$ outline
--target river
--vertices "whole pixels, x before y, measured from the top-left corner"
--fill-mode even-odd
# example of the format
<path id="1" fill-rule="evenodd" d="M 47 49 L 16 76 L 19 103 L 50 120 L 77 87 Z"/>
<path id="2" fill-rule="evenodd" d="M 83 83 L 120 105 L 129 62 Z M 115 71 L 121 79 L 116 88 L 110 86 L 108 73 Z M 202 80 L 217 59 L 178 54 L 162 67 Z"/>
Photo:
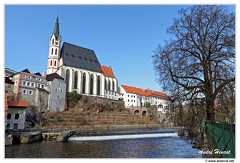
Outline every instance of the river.
<path id="1" fill-rule="evenodd" d="M 188 140 L 187 142 L 185 137 L 179 137 L 173 134 L 177 130 L 138 130 L 134 131 L 118 131 L 105 133 L 101 133 L 90 135 L 75 135 L 66 142 L 57 142 L 54 140 L 46 140 L 29 144 L 18 144 L 10 146 L 5 146 L 5 158 L 202 158 L 202 154 L 198 154 L 199 150 L 192 148 L 192 144 L 190 144 Z M 85 137 L 89 137 L 91 136 L 95 139 L 89 140 L 80 140 L 80 138 Z M 116 139 L 116 135 L 118 136 Z"/>

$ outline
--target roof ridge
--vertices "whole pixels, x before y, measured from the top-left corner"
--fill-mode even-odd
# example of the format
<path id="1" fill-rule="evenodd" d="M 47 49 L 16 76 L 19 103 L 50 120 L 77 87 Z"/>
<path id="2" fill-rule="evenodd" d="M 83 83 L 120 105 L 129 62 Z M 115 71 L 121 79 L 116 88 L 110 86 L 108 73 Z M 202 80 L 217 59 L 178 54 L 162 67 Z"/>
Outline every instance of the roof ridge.
<path id="1" fill-rule="evenodd" d="M 94 51 L 94 50 L 87 48 L 77 45 L 73 44 L 74 43 L 64 42 L 63 45 L 65 43 L 70 45 L 84 49 L 92 51 Z"/>

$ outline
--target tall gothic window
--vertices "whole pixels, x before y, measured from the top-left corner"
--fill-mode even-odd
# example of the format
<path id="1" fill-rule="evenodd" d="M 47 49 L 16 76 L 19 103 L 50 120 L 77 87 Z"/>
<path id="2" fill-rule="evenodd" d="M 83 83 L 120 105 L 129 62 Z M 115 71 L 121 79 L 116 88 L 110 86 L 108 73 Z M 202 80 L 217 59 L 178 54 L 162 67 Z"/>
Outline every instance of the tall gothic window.
<path id="1" fill-rule="evenodd" d="M 54 61 L 54 66 L 58 66 L 56 64 L 56 61 Z"/>
<path id="2" fill-rule="evenodd" d="M 51 54 L 53 54 L 53 48 L 51 48 Z"/>
<path id="3" fill-rule="evenodd" d="M 54 39 L 52 39 L 52 45 L 54 45 Z"/>
<path id="4" fill-rule="evenodd" d="M 78 73 L 79 72 L 75 71 L 74 80 L 74 89 L 79 89 L 77 88 L 78 86 Z"/>
<path id="5" fill-rule="evenodd" d="M 57 55 L 57 49 L 55 49 L 55 55 Z"/>
<path id="6" fill-rule="evenodd" d="M 105 79 L 105 89 L 106 91 L 108 87 L 107 86 L 107 79 Z"/>
<path id="7" fill-rule="evenodd" d="M 115 89 L 115 83 L 116 82 L 112 81 L 112 91 L 115 91 L 114 87 Z"/>
<path id="8" fill-rule="evenodd" d="M 70 80 L 69 75 L 69 69 L 66 70 L 66 75 L 65 80 L 66 78 L 66 84 L 67 92 L 70 92 L 68 91 L 69 89 L 69 78 Z"/>
<path id="9" fill-rule="evenodd" d="M 82 93 L 85 94 L 86 80 L 86 76 L 85 71 L 82 76 Z"/>
<path id="10" fill-rule="evenodd" d="M 108 90 L 110 90 L 111 86 L 110 88 L 111 84 L 109 79 L 108 82 Z"/>
<path id="11" fill-rule="evenodd" d="M 94 78 L 92 73 L 90 76 L 90 94 L 93 94 L 93 87 L 94 83 L 93 85 L 94 81 Z"/>
<path id="12" fill-rule="evenodd" d="M 100 95 L 100 76 L 97 76 L 97 95 Z"/>
<path id="13" fill-rule="evenodd" d="M 52 59 L 50 62 L 50 66 L 52 66 Z"/>

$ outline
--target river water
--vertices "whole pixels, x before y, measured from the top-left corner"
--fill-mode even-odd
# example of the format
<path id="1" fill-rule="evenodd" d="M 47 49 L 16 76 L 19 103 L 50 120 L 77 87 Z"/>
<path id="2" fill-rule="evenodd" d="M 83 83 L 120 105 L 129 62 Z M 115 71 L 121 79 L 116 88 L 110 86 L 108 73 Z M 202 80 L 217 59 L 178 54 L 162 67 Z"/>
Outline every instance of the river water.
<path id="1" fill-rule="evenodd" d="M 173 133 L 177 130 L 138 130 L 134 131 L 118 131 L 105 133 L 101 133 L 90 135 L 75 135 L 66 142 L 57 142 L 54 140 L 45 140 L 38 142 L 27 144 L 18 144 L 10 146 L 5 146 L 5 158 L 202 158 L 202 154 L 198 154 L 199 150 L 192 148 L 192 144 L 190 144 L 188 140 L 187 142 L 185 137 L 179 137 Z M 92 136 L 91 140 L 80 140 L 80 138 Z M 116 139 L 116 135 L 118 136 Z"/>

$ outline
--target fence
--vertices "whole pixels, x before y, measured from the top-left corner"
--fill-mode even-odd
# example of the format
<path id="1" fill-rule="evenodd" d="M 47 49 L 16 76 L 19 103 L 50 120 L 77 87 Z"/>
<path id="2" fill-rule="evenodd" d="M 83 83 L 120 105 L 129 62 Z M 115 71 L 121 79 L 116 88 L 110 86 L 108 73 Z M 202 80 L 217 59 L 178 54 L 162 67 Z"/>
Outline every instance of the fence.
<path id="1" fill-rule="evenodd" d="M 235 124 L 216 123 L 205 122 L 205 130 L 214 141 L 215 142 L 217 146 L 217 150 L 219 150 L 219 152 L 216 151 L 217 153 L 222 155 L 223 158 L 235 158 Z"/>

